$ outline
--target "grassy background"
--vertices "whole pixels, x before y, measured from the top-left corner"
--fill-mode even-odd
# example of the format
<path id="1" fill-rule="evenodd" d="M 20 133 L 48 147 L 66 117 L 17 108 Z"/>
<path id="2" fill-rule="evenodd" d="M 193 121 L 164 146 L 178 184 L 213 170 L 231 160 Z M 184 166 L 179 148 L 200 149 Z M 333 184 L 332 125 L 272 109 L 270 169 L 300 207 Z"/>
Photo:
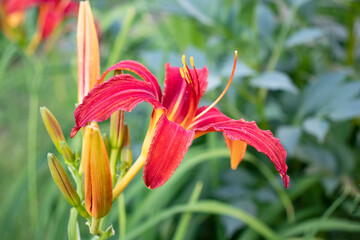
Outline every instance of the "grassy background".
<path id="1" fill-rule="evenodd" d="M 107 222 L 112 222 L 116 231 L 115 239 L 195 239 L 359 239 L 360 233 L 359 217 L 360 99 L 360 2 L 355 0 L 273 0 L 224 0 L 170 0 L 130 1 L 91 1 L 93 11 L 101 30 L 100 44 L 101 66 L 102 70 L 123 59 L 131 59 L 143 63 L 157 76 L 162 87 L 165 62 L 180 66 L 182 53 L 193 56 L 198 67 L 205 65 L 209 67 L 209 88 L 200 105 L 210 104 L 220 94 L 230 76 L 234 50 L 238 50 L 239 58 L 236 74 L 230 90 L 217 106 L 230 117 L 256 121 L 261 128 L 272 130 L 288 151 L 287 163 L 291 180 L 289 189 L 284 190 L 280 178 L 266 156 L 251 148 L 237 170 L 230 170 L 229 154 L 221 134 L 209 134 L 196 140 L 179 168 L 169 182 L 159 189 L 150 191 L 143 185 L 141 173 L 125 191 L 126 213 L 126 226 L 120 224 L 119 217 L 125 217 L 116 201 Z M 51 178 L 46 161 L 47 151 L 57 153 L 40 120 L 39 106 L 47 106 L 57 118 L 67 137 L 74 122 L 73 114 L 77 91 L 76 19 L 68 19 L 50 40 L 41 45 L 34 56 L 28 58 L 23 48 L 0 35 L 0 149 L 1 153 L 0 180 L 1 193 L 0 204 L 0 226 L 3 239 L 66 239 L 70 205 L 63 199 Z M 133 154 L 138 156 L 151 112 L 149 104 L 143 103 L 125 117 L 130 126 Z M 29 38 L 34 31 L 36 19 L 36 8 L 27 13 L 26 29 Z M 85 222 L 79 221 L 83 239 L 90 239 Z M 74 149 L 79 148 L 79 139 L 68 140 Z M 100 125 L 104 133 L 108 130 L 108 121 Z"/>

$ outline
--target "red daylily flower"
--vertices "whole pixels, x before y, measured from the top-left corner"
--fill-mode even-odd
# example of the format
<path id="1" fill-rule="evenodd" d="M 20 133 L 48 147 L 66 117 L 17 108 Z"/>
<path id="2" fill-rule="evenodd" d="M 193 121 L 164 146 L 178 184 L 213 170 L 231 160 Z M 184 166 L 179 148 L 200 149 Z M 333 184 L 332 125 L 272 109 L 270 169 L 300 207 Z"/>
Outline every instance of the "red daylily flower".
<path id="1" fill-rule="evenodd" d="M 11 39 L 15 39 L 16 37 L 14 31 L 24 22 L 25 18 L 25 11 L 32 7 L 39 7 L 38 20 L 38 28 L 35 36 L 34 36 L 32 44 L 35 46 L 41 41 L 49 37 L 54 31 L 59 24 L 66 18 L 70 16 L 76 16 L 78 12 L 79 6 L 79 2 L 68 0 L 3 0 L 0 5 L 0 11 L 2 16 L 0 21 L 1 27 L 4 33 Z"/>
<path id="2" fill-rule="evenodd" d="M 79 9 L 79 3 L 75 1 L 65 0 L 43 0 L 41 4 L 39 4 L 38 32 L 40 35 L 41 39 L 47 39 L 56 28 L 66 17 L 73 16 L 77 16 Z"/>
<path id="3" fill-rule="evenodd" d="M 178 167 L 194 138 L 213 131 L 223 132 L 226 143 L 231 152 L 231 166 L 234 170 L 242 159 L 248 144 L 267 155 L 274 164 L 283 180 L 285 187 L 288 187 L 289 179 L 287 175 L 286 152 L 280 142 L 271 132 L 259 129 L 254 121 L 248 122 L 242 119 L 234 120 L 226 116 L 214 107 L 229 87 L 235 71 L 236 57 L 232 74 L 227 87 L 218 99 L 212 105 L 198 108 L 199 101 L 206 91 L 208 71 L 206 67 L 196 70 L 191 57 L 192 70 L 189 69 L 185 62 L 185 56 L 183 56 L 184 68 L 172 67 L 168 64 L 165 65 L 166 71 L 164 93 L 163 95 L 157 80 L 143 65 L 134 61 L 122 61 L 111 67 L 101 76 L 96 87 L 83 99 L 83 103 L 77 107 L 74 114 L 76 122 L 70 137 L 74 137 L 78 130 L 90 121 L 104 121 L 116 110 L 132 111 L 135 106 L 141 102 L 145 101 L 150 103 L 154 109 L 152 115 L 148 132 L 144 141 L 141 155 L 135 164 L 138 171 L 145 163 L 143 174 L 144 181 L 147 187 L 153 189 L 159 187 L 167 181 Z M 116 70 L 127 70 L 139 75 L 144 81 L 139 80 L 128 74 L 117 75 L 102 83 L 107 73 Z M 125 176 L 125 182 L 131 181 Z"/>

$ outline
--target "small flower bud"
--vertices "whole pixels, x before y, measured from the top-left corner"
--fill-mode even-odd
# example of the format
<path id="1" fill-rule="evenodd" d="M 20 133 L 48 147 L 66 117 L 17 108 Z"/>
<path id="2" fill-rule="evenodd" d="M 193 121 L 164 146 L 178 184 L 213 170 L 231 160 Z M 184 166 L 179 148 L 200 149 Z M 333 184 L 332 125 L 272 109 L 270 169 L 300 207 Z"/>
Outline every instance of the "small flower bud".
<path id="1" fill-rule="evenodd" d="M 84 166 L 85 194 L 85 206 L 89 214 L 95 218 L 101 218 L 108 214 L 112 205 L 112 183 L 109 160 L 103 140 L 99 129 L 96 123 L 92 123 L 85 127 L 84 141 L 83 143 L 82 162 Z"/>
<path id="2" fill-rule="evenodd" d="M 62 141 L 60 143 L 60 148 L 62 152 L 62 154 L 64 158 L 66 163 L 71 163 L 72 165 L 75 161 L 75 156 L 71 149 L 70 148 L 67 144 L 66 142 Z"/>
<path id="3" fill-rule="evenodd" d="M 66 172 L 54 154 L 50 153 L 48 153 L 48 163 L 51 174 L 54 180 L 54 181 L 63 195 L 70 204 L 71 205 L 76 208 L 80 205 L 81 205 L 81 201 Z"/>
<path id="4" fill-rule="evenodd" d="M 56 119 L 52 113 L 45 107 L 41 107 L 40 110 L 41 115 L 45 126 L 49 135 L 57 149 L 60 154 L 63 154 L 63 152 L 60 146 L 61 141 L 62 142 L 65 142 L 65 139 L 62 131 Z"/>
<path id="5" fill-rule="evenodd" d="M 130 145 L 130 136 L 129 129 L 127 124 L 125 124 L 124 126 L 124 130 L 123 145 L 120 154 L 120 162 L 121 160 L 120 167 L 120 177 L 122 178 L 127 172 L 131 166 L 133 161 L 131 148 Z"/>
<path id="6" fill-rule="evenodd" d="M 111 115 L 110 122 L 110 144 L 111 148 L 119 149 L 121 147 L 123 139 L 124 119 L 124 111 L 120 111 L 120 110 L 115 112 Z"/>

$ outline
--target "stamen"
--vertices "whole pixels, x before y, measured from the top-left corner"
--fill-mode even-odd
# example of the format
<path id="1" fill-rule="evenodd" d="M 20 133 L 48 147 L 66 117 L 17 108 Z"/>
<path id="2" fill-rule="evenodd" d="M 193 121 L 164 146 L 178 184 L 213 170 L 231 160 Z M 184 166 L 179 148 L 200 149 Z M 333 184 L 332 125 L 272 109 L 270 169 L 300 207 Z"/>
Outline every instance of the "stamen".
<path id="1" fill-rule="evenodd" d="M 193 57 L 191 55 L 190 59 L 190 63 L 193 68 L 195 68 Z"/>
<path id="2" fill-rule="evenodd" d="M 193 121 L 197 120 L 199 118 L 209 111 L 210 110 L 220 101 L 227 91 L 228 90 L 233 79 L 236 67 L 237 59 L 237 51 L 235 51 L 235 54 L 234 63 L 231 75 L 226 87 L 225 88 L 218 98 L 208 107 L 198 115 L 194 117 Z"/>
<path id="3" fill-rule="evenodd" d="M 185 81 L 185 77 L 184 72 L 182 68 L 179 68 L 181 76 Z"/>
<path id="4" fill-rule="evenodd" d="M 185 54 L 183 54 L 182 57 L 182 62 L 185 68 L 186 64 L 185 57 L 186 59 Z"/>
<path id="5" fill-rule="evenodd" d="M 196 91 L 198 96 L 200 95 L 200 88 L 198 79 L 199 79 L 196 68 L 195 67 L 193 58 L 191 55 L 190 59 L 190 63 L 193 68 L 194 72 L 195 72 L 195 76 L 198 84 L 197 83 L 197 87 Z"/>

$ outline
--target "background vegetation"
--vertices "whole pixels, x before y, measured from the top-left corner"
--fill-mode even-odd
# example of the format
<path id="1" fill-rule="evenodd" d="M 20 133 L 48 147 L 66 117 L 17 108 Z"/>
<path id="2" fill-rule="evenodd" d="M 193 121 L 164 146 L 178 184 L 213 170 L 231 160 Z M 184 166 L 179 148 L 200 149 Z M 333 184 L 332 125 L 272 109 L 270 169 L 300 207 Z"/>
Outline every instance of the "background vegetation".
<path id="1" fill-rule="evenodd" d="M 209 88 L 202 104 L 211 103 L 223 89 L 230 75 L 234 49 L 239 51 L 239 61 L 232 87 L 217 106 L 230 117 L 256 121 L 262 129 L 271 129 L 281 140 L 288 152 L 287 163 L 289 167 L 290 188 L 285 190 L 273 166 L 266 156 L 251 148 L 237 170 L 230 170 L 229 153 L 221 135 L 213 133 L 197 140 L 170 181 L 161 188 L 151 191 L 145 187 L 140 173 L 125 192 L 126 213 L 115 204 L 108 221 L 113 223 L 117 238 L 137 239 L 359 239 L 360 233 L 359 183 L 360 133 L 360 2 L 356 0 L 196 0 L 156 0 L 114 1 L 90 1 L 101 32 L 100 45 L 102 70 L 123 59 L 142 61 L 162 82 L 164 75 L 164 64 L 180 65 L 182 53 L 193 56 L 198 67 L 205 65 L 210 69 Z M 65 239 L 70 206 L 63 198 L 53 182 L 48 169 L 46 158 L 47 152 L 56 152 L 39 118 L 39 106 L 47 106 L 59 120 L 67 137 L 74 122 L 73 114 L 77 91 L 76 19 L 68 19 L 52 38 L 40 46 L 35 55 L 31 58 L 24 54 L 24 49 L 0 35 L 0 149 L 1 153 L 0 170 L 0 224 L 2 239 Z M 138 156 L 150 116 L 150 106 L 144 102 L 126 117 L 131 132 L 133 155 Z M 36 25 L 36 8 L 27 13 L 26 30 L 31 37 Z M 80 222 L 83 239 L 90 238 L 84 222 Z M 79 144 L 79 139 L 67 140 L 75 149 Z M 101 125 L 103 133 L 108 130 L 108 121 Z M 126 223 L 118 220 L 126 216 Z"/>

